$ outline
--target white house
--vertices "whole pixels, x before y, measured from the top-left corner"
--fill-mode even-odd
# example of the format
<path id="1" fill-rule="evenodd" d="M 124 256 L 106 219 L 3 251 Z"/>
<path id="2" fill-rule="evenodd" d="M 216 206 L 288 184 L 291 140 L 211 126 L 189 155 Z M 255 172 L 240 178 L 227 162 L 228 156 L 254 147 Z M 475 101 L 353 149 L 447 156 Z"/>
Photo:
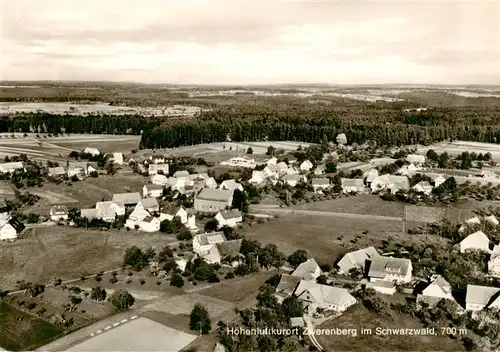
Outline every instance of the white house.
<path id="1" fill-rule="evenodd" d="M 278 168 L 277 164 L 269 164 L 262 170 L 265 175 L 266 178 L 273 177 L 278 178 L 282 175 L 280 173 L 281 169 L 279 168 Z M 286 173 L 286 168 L 285 170 L 282 174 Z"/>
<path id="2" fill-rule="evenodd" d="M 416 154 L 410 154 L 406 157 L 406 161 L 409 161 L 407 162 L 412 163 L 418 166 L 420 166 L 425 163 L 425 156 Z"/>
<path id="3" fill-rule="evenodd" d="M 84 149 L 84 153 L 87 154 L 94 156 L 98 156 L 100 153 L 100 151 L 99 150 L 95 148 L 90 148 L 88 147 Z"/>
<path id="4" fill-rule="evenodd" d="M 358 193 L 363 193 L 365 188 L 364 184 L 363 179 L 354 179 L 342 178 L 341 181 L 342 192 L 345 194 Z"/>
<path id="5" fill-rule="evenodd" d="M 315 168 L 314 173 L 314 175 L 321 175 L 325 173 L 326 167 L 325 165 L 319 165 Z"/>
<path id="6" fill-rule="evenodd" d="M 153 163 L 148 165 L 148 171 L 149 175 L 153 175 L 160 174 L 168 175 L 169 171 L 169 164 L 155 164 Z"/>
<path id="7" fill-rule="evenodd" d="M 0 227 L 0 240 L 13 240 L 17 238 L 18 237 L 18 233 L 15 228 L 15 227 L 10 224 L 11 223 L 7 223 Z"/>
<path id="8" fill-rule="evenodd" d="M 232 205 L 233 195 L 233 191 L 223 190 L 218 189 L 204 188 L 196 197 L 194 201 L 194 210 L 202 212 L 217 212 L 223 210 Z"/>
<path id="9" fill-rule="evenodd" d="M 306 178 L 304 175 L 294 174 L 288 174 L 284 176 L 281 178 L 282 182 L 292 187 L 295 187 L 301 181 L 306 182 Z"/>
<path id="10" fill-rule="evenodd" d="M 498 220 L 494 215 L 491 215 L 484 218 L 484 220 L 492 226 L 495 227 L 499 225 L 499 221 Z"/>
<path id="11" fill-rule="evenodd" d="M 155 232 L 159 231 L 160 227 L 160 220 L 157 218 L 150 216 L 148 216 L 138 223 L 139 227 L 139 230 L 145 232 Z"/>
<path id="12" fill-rule="evenodd" d="M 211 264 L 219 263 L 226 258 L 231 260 L 231 266 L 235 267 L 239 265 L 240 259 L 232 260 L 230 259 L 243 257 L 240 251 L 242 240 L 238 239 L 236 240 L 226 241 L 219 243 L 217 243 L 211 247 L 208 253 L 202 257 L 205 261 Z"/>
<path id="13" fill-rule="evenodd" d="M 318 193 L 317 192 L 329 189 L 332 185 L 330 184 L 330 180 L 326 178 L 314 178 L 316 179 L 312 179 L 312 185 L 314 192 Z"/>
<path id="14" fill-rule="evenodd" d="M 157 198 L 162 196 L 163 194 L 163 186 L 161 185 L 153 184 L 143 185 L 143 197 L 146 198 Z"/>
<path id="15" fill-rule="evenodd" d="M 155 185 L 159 185 L 164 186 L 168 184 L 168 180 L 167 176 L 159 174 L 155 174 L 150 178 L 150 182 Z"/>
<path id="16" fill-rule="evenodd" d="M 302 263 L 293 271 L 291 275 L 297 277 L 299 277 L 304 280 L 316 280 L 319 276 L 323 274 L 323 273 L 319 266 L 315 260 L 316 259 L 312 258 L 307 260 L 307 261 Z"/>
<path id="17" fill-rule="evenodd" d="M 276 165 L 278 161 L 279 160 L 275 157 L 270 158 L 269 160 L 267 160 L 266 164 L 269 165 Z"/>
<path id="18" fill-rule="evenodd" d="M 374 256 L 371 261 L 368 276 L 371 282 L 375 282 L 379 280 L 401 283 L 407 283 L 411 282 L 412 274 L 412 264 L 410 260 L 406 259 L 389 257 L 379 256 Z"/>
<path id="19" fill-rule="evenodd" d="M 490 242 L 487 236 L 481 231 L 477 231 L 463 239 L 460 243 L 460 253 L 464 253 L 468 250 L 479 250 L 484 251 L 488 253 L 490 252 L 489 245 Z"/>
<path id="20" fill-rule="evenodd" d="M 204 187 L 206 188 L 210 188 L 214 189 L 217 188 L 217 184 L 216 180 L 212 177 L 209 177 L 205 179 L 205 183 Z"/>
<path id="21" fill-rule="evenodd" d="M 466 307 L 465 307 L 467 311 L 480 311 L 486 308 L 500 308 L 500 301 L 498 297 L 500 293 L 500 288 L 483 286 L 473 285 L 467 285 L 466 296 Z"/>
<path id="22" fill-rule="evenodd" d="M 377 250 L 373 247 L 368 247 L 363 249 L 362 249 L 345 254 L 337 264 L 338 270 L 340 274 L 347 274 L 352 269 L 361 269 L 364 274 L 367 262 L 371 261 L 373 257 L 378 256 Z"/>
<path id="23" fill-rule="evenodd" d="M 393 295 L 396 291 L 396 287 L 394 283 L 394 282 L 387 281 L 381 280 L 380 280 L 373 282 L 369 282 L 366 284 L 366 288 L 372 289 L 382 294 L 389 295 Z"/>
<path id="24" fill-rule="evenodd" d="M 12 173 L 16 171 L 16 170 L 20 170 L 24 169 L 23 163 L 21 162 L 7 162 L 9 163 L 4 163 L 0 164 L 0 172 L 3 173 Z"/>
<path id="25" fill-rule="evenodd" d="M 363 174 L 363 178 L 368 185 L 372 183 L 378 176 L 378 170 L 376 169 L 372 169 L 367 171 Z"/>
<path id="26" fill-rule="evenodd" d="M 170 188 L 170 189 L 178 191 L 186 187 L 187 182 L 187 178 L 183 177 L 169 177 L 166 184 L 166 187 Z"/>
<path id="27" fill-rule="evenodd" d="M 137 204 L 137 206 L 139 206 L 143 208 L 149 212 L 150 213 L 159 212 L 159 204 L 156 198 L 144 198 L 146 199 L 141 199 Z"/>
<path id="28" fill-rule="evenodd" d="M 252 171 L 252 176 L 248 183 L 250 183 L 254 185 L 259 185 L 263 183 L 266 179 L 267 178 L 266 174 L 262 171 Z"/>
<path id="29" fill-rule="evenodd" d="M 126 207 L 129 206 L 135 206 L 141 200 L 141 196 L 139 192 L 129 192 L 125 193 L 122 193 L 114 194 L 111 201 L 123 203 Z"/>
<path id="30" fill-rule="evenodd" d="M 224 190 L 228 190 L 233 191 L 237 189 L 241 191 L 243 191 L 243 186 L 239 183 L 232 179 L 228 180 L 226 180 L 221 183 L 219 188 Z"/>
<path id="31" fill-rule="evenodd" d="M 430 306 L 434 306 L 436 304 L 442 299 L 446 299 L 456 301 L 452 294 L 452 288 L 451 284 L 444 279 L 440 274 L 431 276 L 429 285 L 422 291 L 422 293 L 417 295 L 417 303 L 425 303 Z"/>
<path id="32" fill-rule="evenodd" d="M 300 169 L 292 165 L 290 166 L 286 169 L 286 174 L 289 175 L 296 175 L 300 174 Z"/>
<path id="33" fill-rule="evenodd" d="M 52 168 L 50 168 L 48 170 L 48 175 L 53 177 L 58 176 L 62 176 L 66 174 L 64 167 L 60 166 Z"/>
<path id="34" fill-rule="evenodd" d="M 418 193 L 422 193 L 426 195 L 430 195 L 432 193 L 433 187 L 428 181 L 422 181 L 413 186 L 412 189 L 413 190 Z"/>
<path id="35" fill-rule="evenodd" d="M 300 164 L 300 170 L 303 171 L 310 171 L 312 169 L 313 165 L 312 161 L 306 160 Z"/>
<path id="36" fill-rule="evenodd" d="M 312 315 L 316 312 L 318 308 L 324 310 L 338 312 L 343 312 L 356 303 L 356 299 L 345 289 L 331 286 L 318 284 L 312 281 L 302 280 L 299 284 L 294 293 L 294 294 L 307 308 L 308 314 Z"/>
<path id="37" fill-rule="evenodd" d="M 433 179 L 434 187 L 438 187 L 446 181 L 446 179 L 443 175 L 439 174 L 440 175 L 431 176 L 432 181 Z"/>
<path id="38" fill-rule="evenodd" d="M 50 210 L 50 216 L 52 221 L 67 220 L 68 218 L 68 210 L 66 206 L 62 205 L 54 205 Z"/>
<path id="39" fill-rule="evenodd" d="M 89 175 L 94 172 L 98 172 L 97 171 L 93 166 L 89 165 L 87 169 L 87 171 Z"/>
<path id="40" fill-rule="evenodd" d="M 228 210 L 220 211 L 216 214 L 215 218 L 218 222 L 219 229 L 220 228 L 224 226 L 235 227 L 236 227 L 238 223 L 240 223 L 243 221 L 241 212 L 237 209 L 231 209 L 233 210 Z"/>
<path id="41" fill-rule="evenodd" d="M 255 159 L 249 159 L 241 157 L 237 157 L 227 160 L 229 161 L 224 161 L 219 164 L 229 166 L 236 167 L 255 168 L 257 165 L 254 160 Z"/>
<path id="42" fill-rule="evenodd" d="M 145 219 L 145 218 L 150 217 L 151 214 L 141 206 L 136 206 L 126 221 L 125 226 L 131 229 L 135 228 L 136 225 L 140 225 L 138 224 Z"/>
<path id="43" fill-rule="evenodd" d="M 193 251 L 198 254 L 202 256 L 208 254 L 210 250 L 215 244 L 220 243 L 228 241 L 227 240 L 223 232 L 215 232 L 211 233 L 207 233 L 196 235 L 193 239 Z"/>
<path id="44" fill-rule="evenodd" d="M 112 155 L 112 159 L 114 163 L 118 165 L 122 165 L 124 161 L 123 154 L 118 152 L 119 153 L 113 153 Z"/>
<path id="45" fill-rule="evenodd" d="M 409 182 L 408 177 L 404 176 L 400 176 L 385 174 L 375 178 L 370 185 L 372 192 L 376 193 L 384 190 L 392 192 L 390 193 L 395 193 L 400 190 L 409 190 Z"/>
<path id="46" fill-rule="evenodd" d="M 88 163 L 84 162 L 69 162 L 68 167 L 67 173 L 68 177 L 74 177 L 72 176 L 83 177 L 87 175 L 88 175 Z"/>
<path id="47" fill-rule="evenodd" d="M 105 221 L 111 222 L 114 221 L 116 216 L 120 216 L 125 215 L 125 206 L 122 202 L 106 201 L 101 202 L 96 202 L 96 209 L 97 217 Z"/>
<path id="48" fill-rule="evenodd" d="M 403 165 L 397 172 L 397 174 L 405 176 L 410 176 L 422 168 L 416 166 L 412 163 L 408 165 Z"/>

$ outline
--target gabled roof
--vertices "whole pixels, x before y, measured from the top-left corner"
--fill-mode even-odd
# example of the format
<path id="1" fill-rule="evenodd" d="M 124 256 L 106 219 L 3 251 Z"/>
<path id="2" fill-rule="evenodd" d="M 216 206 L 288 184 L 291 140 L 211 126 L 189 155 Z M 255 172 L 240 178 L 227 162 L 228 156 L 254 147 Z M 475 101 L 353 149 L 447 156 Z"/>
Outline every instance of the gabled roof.
<path id="1" fill-rule="evenodd" d="M 473 285 L 467 285 L 466 296 L 466 303 L 482 305 L 487 306 L 495 301 L 500 293 L 500 288 L 483 286 Z"/>
<path id="2" fill-rule="evenodd" d="M 414 188 L 418 186 L 422 188 L 433 188 L 433 186 L 427 181 L 422 181 L 418 183 L 414 186 Z"/>
<path id="3" fill-rule="evenodd" d="M 129 216 L 129 219 L 134 220 L 138 220 L 140 221 L 144 219 L 149 216 L 150 216 L 150 213 L 142 207 L 136 206 L 132 212 Z"/>
<path id="4" fill-rule="evenodd" d="M 466 224 L 469 225 L 473 225 L 478 224 L 479 226 L 480 222 L 480 219 L 478 217 L 474 217 L 472 218 L 471 218 L 465 221 Z"/>
<path id="5" fill-rule="evenodd" d="M 242 217 L 242 216 L 241 212 L 237 209 L 233 209 L 229 210 L 226 210 L 218 212 L 221 214 L 222 218 L 226 220 L 238 218 Z"/>
<path id="6" fill-rule="evenodd" d="M 464 238 L 460 243 L 460 245 L 463 246 L 465 245 L 468 246 L 476 247 L 480 245 L 486 245 L 486 243 L 489 243 L 489 238 L 481 231 L 477 231 Z M 486 247 L 482 249 L 489 250 Z"/>
<path id="7" fill-rule="evenodd" d="M 307 261 L 302 263 L 295 269 L 291 275 L 294 276 L 309 280 L 315 279 L 316 275 L 317 274 L 314 273 L 319 272 L 320 276 L 323 273 L 314 258 L 312 258 L 307 260 Z"/>
<path id="8" fill-rule="evenodd" d="M 278 285 L 276 288 L 276 293 L 280 293 L 281 292 L 287 295 L 292 295 L 295 290 L 302 279 L 299 277 L 286 274 L 282 274 Z"/>
<path id="9" fill-rule="evenodd" d="M 129 193 L 124 193 L 114 194 L 112 200 L 114 201 L 121 202 L 126 205 L 130 204 L 134 204 L 138 203 L 141 199 L 141 195 L 137 192 L 127 192 Z"/>
<path id="10" fill-rule="evenodd" d="M 491 224 L 491 225 L 496 226 L 500 223 L 499 222 L 497 218 L 493 215 L 492 215 L 485 217 L 485 219 L 484 220 Z"/>
<path id="11" fill-rule="evenodd" d="M 378 170 L 376 169 L 372 169 L 368 171 L 367 171 L 363 174 L 363 178 L 366 179 L 366 182 L 372 182 L 378 175 Z"/>
<path id="12" fill-rule="evenodd" d="M 168 172 L 169 165 L 167 164 L 161 164 L 151 163 L 150 165 L 149 163 L 148 169 L 150 172 L 153 171 L 159 171 Z"/>
<path id="13" fill-rule="evenodd" d="M 142 222 L 150 223 L 155 221 L 158 219 L 152 216 L 148 216 L 146 217 L 143 219 L 142 218 Z"/>
<path id="14" fill-rule="evenodd" d="M 315 178 L 313 179 L 312 180 L 312 185 L 328 185 L 330 184 L 330 180 L 326 178 Z"/>
<path id="15" fill-rule="evenodd" d="M 217 189 L 207 188 L 203 188 L 196 198 L 198 199 L 207 200 L 226 202 L 229 202 L 233 195 L 233 191 Z"/>
<path id="16" fill-rule="evenodd" d="M 324 305 L 329 305 L 344 306 L 355 299 L 346 289 L 324 285 L 318 284 L 312 281 L 305 280 L 301 280 L 294 294 L 299 297 L 306 291 L 310 293 L 310 294 L 315 300 L 317 302 Z"/>
<path id="17" fill-rule="evenodd" d="M 68 166 L 68 170 L 72 170 L 79 169 L 87 170 L 88 166 L 88 163 L 86 162 L 69 162 Z"/>
<path id="18" fill-rule="evenodd" d="M 152 176 L 151 175 L 150 181 L 151 179 L 151 182 L 165 183 L 165 185 L 168 181 L 168 180 L 167 176 L 160 174 L 156 174 Z"/>
<path id="19" fill-rule="evenodd" d="M 15 229 L 16 233 L 19 233 L 25 229 L 25 226 L 22 221 L 17 218 L 11 218 L 8 223 L 9 224 Z"/>
<path id="20" fill-rule="evenodd" d="M 86 149 L 85 147 L 84 153 L 89 154 L 97 155 L 100 154 L 99 150 L 95 148 L 87 147 Z"/>
<path id="21" fill-rule="evenodd" d="M 224 241 L 226 242 L 217 243 L 216 246 L 220 254 L 221 258 L 223 258 L 227 256 L 236 256 L 240 254 L 240 250 L 242 241 L 242 239 L 236 239 L 238 240 Z"/>
<path id="22" fill-rule="evenodd" d="M 430 287 L 431 287 L 435 286 L 440 288 L 443 292 L 447 294 L 451 294 L 452 290 L 452 288 L 451 284 L 444 279 L 441 275 L 436 275 L 431 278 L 432 282 L 424 289 L 422 293 L 425 294 L 426 290 Z"/>
<path id="23" fill-rule="evenodd" d="M 374 256 L 371 261 L 371 263 L 368 275 L 369 277 L 380 278 L 384 278 L 387 273 L 394 274 L 401 276 L 405 276 L 410 269 L 411 265 L 411 261 L 408 259 L 398 258 L 379 256 Z"/>
<path id="24" fill-rule="evenodd" d="M 50 215 L 64 215 L 68 214 L 68 209 L 66 206 L 62 205 L 54 205 L 50 210 Z"/>
<path id="25" fill-rule="evenodd" d="M 90 220 L 94 219 L 99 217 L 97 209 L 93 208 L 88 208 L 90 209 L 81 209 L 80 214 L 81 212 L 80 217 L 82 218 L 86 218 Z"/>
<path id="26" fill-rule="evenodd" d="M 241 184 L 232 179 L 228 180 L 226 180 L 221 183 L 220 188 L 223 189 L 231 190 L 233 191 L 237 189 L 242 189 L 243 187 Z"/>
<path id="27" fill-rule="evenodd" d="M 156 198 L 144 198 L 146 199 L 141 199 L 138 204 L 141 204 L 145 209 L 154 207 L 156 208 L 159 207 L 159 204 Z"/>
<path id="28" fill-rule="evenodd" d="M 214 232 L 210 233 L 206 233 L 197 235 L 195 237 L 200 244 L 201 245 L 207 245 L 216 243 L 222 241 L 227 241 L 227 240 L 223 232 Z"/>
<path id="29" fill-rule="evenodd" d="M 0 168 L 5 169 L 19 169 L 23 168 L 23 163 L 21 162 L 9 162 L 7 163 L 2 163 L 0 164 Z"/>
<path id="30" fill-rule="evenodd" d="M 336 264 L 343 272 L 347 272 L 351 269 L 356 268 L 365 268 L 366 261 L 371 259 L 376 256 L 378 256 L 378 253 L 374 247 L 369 247 L 362 249 L 345 254 L 343 258 Z"/>
<path id="31" fill-rule="evenodd" d="M 162 185 L 152 184 L 148 184 L 143 187 L 145 187 L 147 192 L 153 191 L 156 190 L 163 190 L 163 186 Z"/>
<path id="32" fill-rule="evenodd" d="M 353 179 L 343 178 L 342 177 L 341 182 L 342 187 L 353 187 L 362 188 L 364 187 L 364 183 L 363 179 Z"/>
<path id="33" fill-rule="evenodd" d="M 50 168 L 48 169 L 48 173 L 51 175 L 64 175 L 66 172 L 64 168 L 65 167 L 59 166 L 58 167 Z"/>
<path id="34" fill-rule="evenodd" d="M 189 172 L 185 170 L 178 170 L 180 171 L 176 171 L 173 175 L 175 177 L 185 177 L 189 176 Z"/>
<path id="35" fill-rule="evenodd" d="M 110 218 L 115 216 L 117 212 L 116 211 L 116 207 L 123 208 L 125 207 L 123 203 L 121 202 L 105 201 L 103 202 L 97 202 L 96 204 L 96 208 L 97 216 L 100 218 Z"/>

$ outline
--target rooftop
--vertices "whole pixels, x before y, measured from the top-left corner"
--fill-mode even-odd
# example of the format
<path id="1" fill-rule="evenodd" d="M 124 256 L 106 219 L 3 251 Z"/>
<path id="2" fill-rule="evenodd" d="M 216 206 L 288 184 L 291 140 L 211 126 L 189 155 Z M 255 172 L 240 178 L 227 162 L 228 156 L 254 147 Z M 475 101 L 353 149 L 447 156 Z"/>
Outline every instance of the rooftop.
<path id="1" fill-rule="evenodd" d="M 229 202 L 233 195 L 233 191 L 217 189 L 207 188 L 203 188 L 196 198 L 198 199 L 228 202 Z"/>

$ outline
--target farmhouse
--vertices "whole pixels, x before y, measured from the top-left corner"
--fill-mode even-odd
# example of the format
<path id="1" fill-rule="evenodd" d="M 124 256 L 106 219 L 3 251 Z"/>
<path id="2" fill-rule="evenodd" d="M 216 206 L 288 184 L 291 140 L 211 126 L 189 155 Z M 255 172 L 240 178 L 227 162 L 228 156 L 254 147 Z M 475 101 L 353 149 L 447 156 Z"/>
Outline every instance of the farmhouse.
<path id="1" fill-rule="evenodd" d="M 378 177 L 378 170 L 376 169 L 372 169 L 368 171 L 367 171 L 363 174 L 363 178 L 368 186 L 370 184 Z"/>
<path id="2" fill-rule="evenodd" d="M 158 155 L 154 155 L 149 157 L 150 161 L 151 161 L 156 164 L 164 164 L 166 162 L 166 158 Z"/>
<path id="3" fill-rule="evenodd" d="M 409 161 L 407 162 L 412 163 L 418 166 L 420 166 L 425 163 L 425 156 L 416 154 L 410 154 L 406 157 L 406 161 Z"/>
<path id="4" fill-rule="evenodd" d="M 316 179 L 312 179 L 312 185 L 314 192 L 316 192 L 329 189 L 330 188 L 331 188 L 330 180 L 326 178 L 314 178 Z"/>
<path id="5" fill-rule="evenodd" d="M 489 246 L 489 240 L 487 236 L 481 231 L 477 231 L 463 239 L 459 244 L 461 253 L 465 253 L 468 250 L 479 250 L 484 251 L 490 253 Z"/>
<path id="6" fill-rule="evenodd" d="M 50 216 L 52 221 L 67 220 L 68 218 L 68 210 L 66 206 L 62 205 L 54 205 L 50 210 Z"/>
<path id="7" fill-rule="evenodd" d="M 282 274 L 278 285 L 275 291 L 275 296 L 278 300 L 279 303 L 282 303 L 284 299 L 292 295 L 296 289 L 298 285 L 302 279 L 299 277 L 286 274 Z"/>
<path id="8" fill-rule="evenodd" d="M 159 219 L 152 216 L 148 216 L 139 222 L 139 230 L 145 232 L 155 232 L 159 231 L 160 227 L 160 221 Z"/>
<path id="9" fill-rule="evenodd" d="M 131 229 L 135 228 L 136 224 L 137 225 L 146 218 L 150 216 L 150 213 L 142 207 L 140 206 L 136 206 L 126 221 L 125 226 Z"/>
<path id="10" fill-rule="evenodd" d="M 168 175 L 169 171 L 169 164 L 154 164 L 154 163 L 148 165 L 148 171 L 149 175 L 154 175 L 159 174 Z"/>
<path id="11" fill-rule="evenodd" d="M 455 301 L 455 299 L 452 294 L 452 287 L 442 276 L 438 275 L 433 275 L 430 280 L 429 284 L 422 292 L 422 293 L 417 295 L 417 305 L 420 309 L 424 304 L 428 306 L 434 306 L 438 303 L 443 299 Z"/>
<path id="12" fill-rule="evenodd" d="M 364 191 L 364 184 L 363 179 L 352 179 L 342 178 L 341 181 L 342 192 L 345 194 L 359 193 L 363 193 Z"/>
<path id="13" fill-rule="evenodd" d="M 183 223 L 187 222 L 188 213 L 182 206 L 178 206 L 176 207 L 172 207 L 174 208 L 168 207 L 168 208 L 163 211 L 165 211 L 169 214 L 171 214 L 172 218 L 175 217 L 179 217 L 181 221 L 181 223 Z"/>
<path id="14" fill-rule="evenodd" d="M 0 164 L 0 173 L 12 173 L 16 171 L 16 170 L 20 170 L 24 169 L 23 164 L 22 162 L 7 162 L 9 163 L 4 163 Z"/>
<path id="15" fill-rule="evenodd" d="M 122 165 L 124 162 L 123 154 L 121 153 L 113 153 L 112 155 L 112 159 L 114 163 L 118 165 Z"/>
<path id="16" fill-rule="evenodd" d="M 236 157 L 228 160 L 229 161 L 224 161 L 219 164 L 224 165 L 238 167 L 255 168 L 256 166 L 254 159 L 248 159 L 241 157 Z"/>
<path id="17" fill-rule="evenodd" d="M 80 212 L 80 216 L 82 219 L 85 218 L 89 220 L 98 219 L 99 217 L 99 215 L 97 209 L 93 208 L 90 208 L 86 209 L 81 209 Z"/>
<path id="18" fill-rule="evenodd" d="M 371 189 L 374 193 L 384 190 L 392 192 L 390 193 L 395 193 L 400 190 L 409 190 L 409 179 L 405 176 L 398 176 L 385 174 L 375 178 L 370 185 Z"/>
<path id="19" fill-rule="evenodd" d="M 143 197 L 146 198 L 157 198 L 162 196 L 163 194 L 163 187 L 162 185 L 154 184 L 150 184 L 148 185 L 144 185 L 143 188 Z"/>
<path id="20" fill-rule="evenodd" d="M 215 218 L 218 222 L 218 227 L 220 228 L 224 226 L 235 227 L 237 226 L 237 224 L 242 222 L 242 216 L 241 212 L 237 209 L 233 209 L 229 210 L 219 211 L 215 217 Z"/>
<path id="21" fill-rule="evenodd" d="M 95 148 L 90 148 L 88 147 L 84 149 L 84 153 L 87 154 L 94 156 L 98 156 L 100 154 L 99 150 Z"/>
<path id="22" fill-rule="evenodd" d="M 137 206 L 141 207 L 151 213 L 158 212 L 159 212 L 159 204 L 156 198 L 144 198 L 146 199 L 141 199 L 137 204 Z"/>
<path id="23" fill-rule="evenodd" d="M 69 162 L 68 167 L 67 173 L 68 177 L 72 177 L 75 176 L 80 177 L 80 178 L 85 176 L 88 175 L 88 163 L 84 162 Z"/>
<path id="24" fill-rule="evenodd" d="M 204 188 L 197 196 L 194 201 L 194 210 L 202 212 L 217 212 L 225 209 L 231 206 L 233 198 L 233 191 L 223 190 L 218 189 Z"/>
<path id="25" fill-rule="evenodd" d="M 178 178 L 182 178 L 187 179 L 188 175 L 189 177 L 189 172 L 185 170 L 178 170 L 180 171 L 176 171 L 173 175 L 173 177 Z"/>
<path id="26" fill-rule="evenodd" d="M 486 308 L 493 308 L 500 309 L 500 301 L 498 298 L 500 294 L 500 288 L 483 286 L 473 285 L 467 285 L 466 296 L 466 303 L 465 307 L 467 311 L 478 311 L 482 310 Z"/>
<path id="27" fill-rule="evenodd" d="M 493 215 L 491 215 L 484 218 L 484 220 L 492 226 L 494 227 L 498 226 L 499 222 L 497 218 Z"/>
<path id="28" fill-rule="evenodd" d="M 48 175 L 52 177 L 61 176 L 65 175 L 66 173 L 65 168 L 61 166 L 57 166 L 59 167 L 49 168 L 48 171 Z"/>
<path id="29" fill-rule="evenodd" d="M 336 264 L 339 269 L 339 273 L 343 274 L 347 274 L 351 269 L 361 269 L 364 274 L 367 262 L 371 261 L 373 257 L 378 256 L 377 250 L 373 247 L 368 247 L 366 248 L 351 252 L 344 255 L 341 260 Z"/>
<path id="30" fill-rule="evenodd" d="M 140 193 L 136 192 L 127 192 L 129 193 L 124 193 L 114 194 L 112 198 L 112 201 L 116 202 L 120 202 L 124 204 L 127 207 L 134 206 L 141 200 L 141 196 Z"/>
<path id="31" fill-rule="evenodd" d="M 276 165 L 278 161 L 279 160 L 275 157 L 273 157 L 268 160 L 266 162 L 267 165 Z"/>
<path id="32" fill-rule="evenodd" d="M 193 251 L 201 256 L 207 255 L 212 247 L 213 246 L 218 243 L 226 242 L 227 240 L 223 232 L 214 232 L 212 233 L 207 233 L 196 235 L 193 239 Z"/>
<path id="33" fill-rule="evenodd" d="M 316 280 L 316 278 L 323 274 L 323 273 L 319 266 L 315 260 L 316 259 L 312 258 L 307 260 L 307 261 L 302 263 L 293 271 L 291 275 L 294 276 L 299 277 L 304 280 Z"/>
<path id="34" fill-rule="evenodd" d="M 217 243 L 211 247 L 207 255 L 203 256 L 203 259 L 209 263 L 220 263 L 227 260 L 231 262 L 231 266 L 235 267 L 235 266 L 239 265 L 241 257 L 244 257 L 240 252 L 241 245 L 242 241 L 240 238 L 236 240 L 226 241 L 225 242 Z"/>
<path id="35" fill-rule="evenodd" d="M 303 171 L 310 171 L 312 169 L 313 165 L 312 161 L 306 160 L 300 164 L 300 170 Z"/>
<path id="36" fill-rule="evenodd" d="M 308 314 L 312 315 L 319 309 L 336 312 L 342 312 L 357 302 L 355 298 L 345 289 L 324 285 L 318 284 L 314 282 L 306 280 L 301 280 L 293 295 L 298 297 L 299 300 L 303 302 L 306 307 Z"/>
<path id="37" fill-rule="evenodd" d="M 11 219 L 9 215 L 9 220 L 3 224 L 0 228 L 0 240 L 13 240 L 17 238 L 19 233 L 23 231 L 25 227 L 25 225 L 19 220 L 15 219 Z"/>
<path id="38" fill-rule="evenodd" d="M 407 283 L 411 282 L 412 274 L 412 264 L 410 260 L 406 259 L 389 257 L 379 256 L 374 256 L 371 261 L 368 274 L 371 282 L 375 282 L 381 280 L 400 283 Z"/>
<path id="39" fill-rule="evenodd" d="M 426 195 L 430 195 L 432 193 L 433 187 L 428 181 L 422 181 L 413 186 L 412 190 L 413 190 L 418 193 L 422 193 Z"/>
<path id="40" fill-rule="evenodd" d="M 293 187 L 297 186 L 297 185 L 300 181 L 304 181 L 305 183 L 306 179 L 305 176 L 297 174 L 288 174 L 284 176 L 283 176 L 281 180 L 283 183 Z"/>
<path id="41" fill-rule="evenodd" d="M 125 215 L 125 205 L 121 202 L 107 201 L 102 202 L 96 202 L 96 209 L 97 217 L 107 222 L 111 222 L 115 220 L 116 216 L 120 216 Z"/>
<path id="42" fill-rule="evenodd" d="M 366 285 L 366 289 L 370 288 L 382 294 L 391 295 L 393 295 L 396 291 L 396 287 L 394 283 L 394 282 L 385 281 L 381 280 L 380 280 L 373 282 L 368 282 Z"/>
<path id="43" fill-rule="evenodd" d="M 221 189 L 226 190 L 233 191 L 237 189 L 241 191 L 243 191 L 243 186 L 239 183 L 232 179 L 228 180 L 226 180 L 221 183 L 220 188 Z"/>
<path id="44" fill-rule="evenodd" d="M 282 175 L 286 173 L 286 168 L 281 174 L 281 169 L 276 165 L 278 164 L 269 164 L 263 169 L 263 173 L 264 173 L 266 178 L 273 177 L 278 178 Z"/>
<path id="45" fill-rule="evenodd" d="M 252 176 L 250 180 L 249 181 L 250 184 L 254 185 L 258 185 L 262 184 L 266 180 L 267 176 L 263 171 L 252 171 Z"/>
<path id="46" fill-rule="evenodd" d="M 286 169 L 286 174 L 289 175 L 296 175 L 300 174 L 300 170 L 294 166 L 291 166 Z"/>
<path id="47" fill-rule="evenodd" d="M 150 182 L 155 185 L 159 185 L 164 186 L 168 184 L 168 178 L 164 175 L 158 174 L 156 174 L 150 178 Z"/>
<path id="48" fill-rule="evenodd" d="M 434 184 L 434 187 L 438 187 L 446 181 L 446 178 L 442 176 L 444 175 L 438 174 L 440 175 L 436 175 L 430 176 Z"/>

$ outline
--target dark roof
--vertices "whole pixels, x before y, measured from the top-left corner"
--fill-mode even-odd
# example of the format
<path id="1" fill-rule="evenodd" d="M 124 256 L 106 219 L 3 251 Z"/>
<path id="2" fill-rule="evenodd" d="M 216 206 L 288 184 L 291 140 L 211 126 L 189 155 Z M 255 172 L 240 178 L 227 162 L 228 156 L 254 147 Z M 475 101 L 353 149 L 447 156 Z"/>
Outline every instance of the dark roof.
<path id="1" fill-rule="evenodd" d="M 288 295 L 292 295 L 295 290 L 300 282 L 302 278 L 286 274 L 282 274 L 281 277 L 280 281 L 277 287 L 276 286 L 276 291 L 277 293 L 282 292 L 287 294 Z"/>
<path id="2" fill-rule="evenodd" d="M 228 256 L 236 256 L 240 254 L 240 250 L 242 241 L 242 239 L 238 239 L 215 244 L 221 256 L 221 258 Z"/>
<path id="3" fill-rule="evenodd" d="M 205 188 L 198 194 L 197 199 L 209 200 L 214 201 L 229 202 L 233 195 L 233 191 L 217 189 Z"/>
<path id="4" fill-rule="evenodd" d="M 8 207 L 4 199 L 1 199 L 0 202 L 0 210 L 7 210 L 8 208 Z"/>
<path id="5" fill-rule="evenodd" d="M 18 219 L 11 219 L 9 222 L 10 225 L 15 229 L 17 233 L 19 233 L 25 229 L 25 225 Z"/>

